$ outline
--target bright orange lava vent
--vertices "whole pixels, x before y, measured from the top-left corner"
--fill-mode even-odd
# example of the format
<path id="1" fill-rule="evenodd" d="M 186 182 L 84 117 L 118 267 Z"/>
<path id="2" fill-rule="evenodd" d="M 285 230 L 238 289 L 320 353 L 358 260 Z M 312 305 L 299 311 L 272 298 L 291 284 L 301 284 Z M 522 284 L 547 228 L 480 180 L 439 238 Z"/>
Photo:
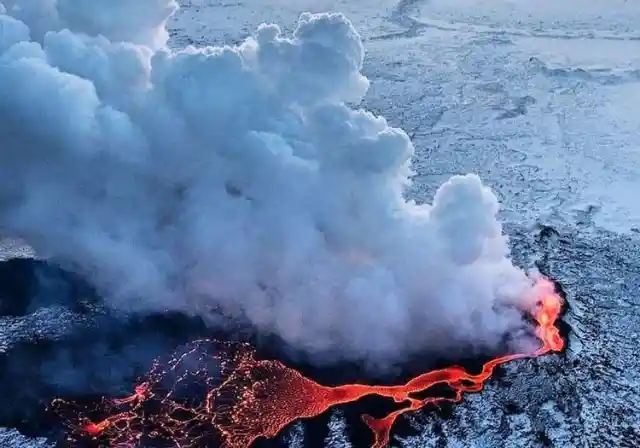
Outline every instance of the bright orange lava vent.
<path id="1" fill-rule="evenodd" d="M 401 385 L 385 386 L 353 384 L 331 387 L 320 385 L 277 361 L 257 359 L 251 347 L 243 344 L 229 344 L 216 341 L 198 341 L 172 359 L 164 369 L 157 362 L 148 374 L 145 381 L 136 387 L 134 394 L 123 399 L 103 400 L 98 409 L 85 409 L 76 404 L 55 400 L 54 406 L 65 419 L 71 430 L 67 439 L 71 446 L 82 438 L 99 439 L 114 447 L 154 446 L 154 440 L 167 440 L 175 447 L 189 447 L 212 446 L 203 442 L 203 438 L 215 436 L 225 448 L 247 448 L 258 438 L 272 438 L 292 421 L 318 416 L 333 406 L 355 401 L 367 395 L 375 395 L 391 398 L 398 404 L 398 409 L 382 418 L 362 417 L 375 436 L 373 448 L 388 446 L 392 425 L 401 414 L 445 401 L 459 402 L 464 392 L 479 392 L 498 366 L 516 359 L 534 357 L 563 349 L 564 343 L 556 324 L 561 312 L 562 300 L 549 280 L 542 279 L 539 290 L 543 292 L 533 316 L 537 322 L 536 335 L 542 344 L 534 353 L 512 354 L 493 359 L 484 364 L 481 373 L 473 374 L 458 366 L 427 372 Z M 416 394 L 425 392 L 435 385 L 446 385 L 453 391 L 453 396 L 416 399 Z M 101 420 L 96 422 L 89 419 L 99 413 Z"/>

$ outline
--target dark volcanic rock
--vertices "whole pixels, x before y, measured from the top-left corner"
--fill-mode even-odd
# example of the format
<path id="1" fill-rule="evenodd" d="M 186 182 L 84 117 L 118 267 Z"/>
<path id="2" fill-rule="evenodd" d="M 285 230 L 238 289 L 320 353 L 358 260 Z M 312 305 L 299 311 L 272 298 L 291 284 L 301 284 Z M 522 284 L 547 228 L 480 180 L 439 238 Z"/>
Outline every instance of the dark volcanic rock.
<path id="1" fill-rule="evenodd" d="M 170 354 L 180 345 L 204 335 L 208 331 L 201 320 L 178 313 L 143 315 L 115 315 L 104 309 L 92 288 L 79 277 L 43 261 L 24 258 L 17 258 L 0 262 L 0 394 L 2 401 L 0 408 L 0 426 L 17 428 L 25 434 L 34 436 L 52 435 L 57 427 L 56 419 L 47 409 L 52 400 L 59 397 L 76 398 L 123 395 L 129 393 L 137 379 L 147 371 L 155 358 Z"/>
<path id="2" fill-rule="evenodd" d="M 79 325 L 65 336 L 49 339 L 44 335 L 15 343 L 0 355 L 0 394 L 3 398 L 3 405 L 0 409 L 0 426 L 16 427 L 29 434 L 38 435 L 47 434 L 55 423 L 45 410 L 54 398 L 84 399 L 88 397 L 111 396 L 122 396 L 130 393 L 139 377 L 148 371 L 154 359 L 169 355 L 180 345 L 202 336 L 205 330 L 201 322 L 181 315 L 168 314 L 131 317 L 126 320 L 106 315 L 96 316 L 93 321 Z"/>
<path id="3" fill-rule="evenodd" d="M 9 316 L 21 316 L 32 313 L 38 309 L 50 306 L 62 306 L 77 310 L 81 310 L 81 303 L 96 297 L 95 291 L 85 282 L 77 276 L 45 261 L 28 258 L 14 258 L 0 262 L 0 315 Z"/>

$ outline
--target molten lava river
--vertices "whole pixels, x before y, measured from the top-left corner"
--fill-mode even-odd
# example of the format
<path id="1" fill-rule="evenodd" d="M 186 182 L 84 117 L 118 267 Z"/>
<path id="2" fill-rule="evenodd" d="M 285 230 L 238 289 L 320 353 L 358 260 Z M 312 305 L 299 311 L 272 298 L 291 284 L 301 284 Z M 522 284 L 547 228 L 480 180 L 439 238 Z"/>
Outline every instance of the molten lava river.
<path id="1" fill-rule="evenodd" d="M 103 399 L 98 406 L 89 406 L 56 399 L 52 406 L 68 427 L 67 441 L 70 446 L 85 445 L 93 440 L 98 446 L 121 447 L 160 446 L 185 447 L 203 447 L 219 445 L 228 448 L 247 448 L 260 438 L 272 438 L 291 422 L 320 415 L 333 406 L 352 402 L 368 395 L 376 395 L 393 399 L 399 408 L 382 418 L 363 415 L 362 419 L 374 434 L 373 448 L 388 446 L 392 425 L 402 414 L 442 402 L 460 402 L 465 392 L 479 392 L 499 365 L 521 358 L 535 357 L 564 349 L 564 342 L 556 325 L 561 313 L 562 301 L 550 281 L 543 279 L 542 295 L 532 316 L 537 323 L 536 334 L 541 344 L 535 352 L 501 356 L 485 363 L 480 373 L 472 374 L 461 367 L 455 366 L 422 374 L 401 385 L 387 386 L 352 384 L 329 387 L 317 383 L 277 361 L 257 359 L 255 352 L 249 345 L 206 340 L 194 342 L 166 362 L 157 361 L 131 396 L 119 399 Z M 416 398 L 437 384 L 450 388 L 450 395 Z"/>

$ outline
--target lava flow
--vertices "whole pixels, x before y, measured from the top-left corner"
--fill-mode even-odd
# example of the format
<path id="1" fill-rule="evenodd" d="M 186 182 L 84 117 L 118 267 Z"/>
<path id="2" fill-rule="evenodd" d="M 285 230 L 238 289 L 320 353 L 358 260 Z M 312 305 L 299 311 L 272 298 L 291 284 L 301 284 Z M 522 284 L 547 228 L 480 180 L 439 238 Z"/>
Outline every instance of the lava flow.
<path id="1" fill-rule="evenodd" d="M 404 413 L 442 402 L 459 402 L 465 392 L 479 392 L 498 366 L 515 359 L 533 357 L 564 349 L 564 342 L 556 325 L 561 312 L 562 299 L 554 290 L 553 283 L 543 279 L 539 291 L 543 291 L 536 309 L 532 314 L 537 323 L 536 335 L 541 341 L 541 347 L 532 353 L 507 355 L 493 359 L 484 364 L 480 373 L 472 374 L 456 366 L 424 373 L 402 385 L 384 386 L 353 384 L 331 387 L 321 385 L 277 361 L 256 359 L 255 353 L 250 346 L 209 340 L 196 342 L 170 360 L 164 369 L 157 361 L 144 381 L 137 386 L 133 395 L 117 400 L 104 399 L 98 408 L 82 408 L 78 405 L 60 400 L 54 402 L 55 408 L 71 428 L 67 442 L 72 445 L 82 439 L 101 441 L 112 447 L 154 446 L 158 441 L 167 441 L 174 447 L 191 447 L 212 446 L 206 440 L 217 439 L 221 446 L 228 448 L 248 448 L 257 438 L 272 438 L 291 422 L 320 415 L 333 406 L 355 401 L 367 395 L 376 395 L 393 399 L 399 405 L 398 409 L 382 418 L 362 417 L 374 434 L 373 448 L 388 446 L 392 424 Z M 424 392 L 438 384 L 448 386 L 454 394 L 448 397 L 416 398 L 416 394 Z"/>

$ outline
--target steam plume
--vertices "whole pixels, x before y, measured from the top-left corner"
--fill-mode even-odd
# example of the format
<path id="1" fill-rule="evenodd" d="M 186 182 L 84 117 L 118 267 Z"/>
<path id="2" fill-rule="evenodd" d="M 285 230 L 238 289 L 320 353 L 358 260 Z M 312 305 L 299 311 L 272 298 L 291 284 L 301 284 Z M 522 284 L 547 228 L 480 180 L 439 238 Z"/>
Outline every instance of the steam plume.
<path id="1" fill-rule="evenodd" d="M 403 198 L 413 147 L 406 133 L 367 111 L 350 107 L 362 100 L 370 83 L 361 73 L 364 53 L 362 41 L 351 23 L 341 14 L 303 14 L 292 36 L 283 36 L 277 25 L 264 25 L 238 46 L 168 49 L 166 23 L 177 7 L 175 0 L 5 0 L 0 26 L 0 227 L 29 241 L 39 253 L 51 256 L 89 276 L 114 308 L 144 312 L 170 309 L 202 314 L 214 325 L 220 325 L 220 316 L 248 322 L 325 361 L 356 359 L 378 364 L 394 363 L 419 350 L 452 348 L 468 344 L 491 346 L 521 328 L 520 314 L 514 309 L 530 306 L 532 282 L 509 261 L 507 241 L 496 218 L 498 200 L 476 175 L 455 176 L 440 187 L 431 205 L 417 205 Z"/>

